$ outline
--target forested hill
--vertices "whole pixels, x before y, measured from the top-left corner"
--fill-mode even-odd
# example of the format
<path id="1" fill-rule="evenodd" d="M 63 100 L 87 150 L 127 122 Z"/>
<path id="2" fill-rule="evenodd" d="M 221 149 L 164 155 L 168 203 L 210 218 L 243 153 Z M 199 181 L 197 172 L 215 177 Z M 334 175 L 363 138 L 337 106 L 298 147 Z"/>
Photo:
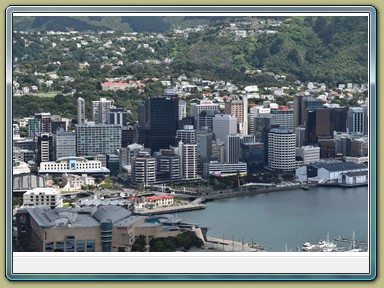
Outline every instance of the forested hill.
<path id="1" fill-rule="evenodd" d="M 232 38 L 203 34 L 195 35 L 195 39 L 189 39 L 189 45 L 185 46 L 180 52 L 175 60 L 175 65 L 180 69 L 199 71 L 203 74 L 215 71 L 220 74 L 231 73 L 236 76 L 236 71 L 240 70 L 256 68 L 276 73 L 291 74 L 296 76 L 302 81 L 319 81 L 331 84 L 349 82 L 360 83 L 367 82 L 368 72 L 368 25 L 366 17 L 294 17 L 284 21 L 281 26 L 272 28 L 278 33 L 268 33 L 258 34 L 254 37 L 241 38 L 234 42 Z"/>

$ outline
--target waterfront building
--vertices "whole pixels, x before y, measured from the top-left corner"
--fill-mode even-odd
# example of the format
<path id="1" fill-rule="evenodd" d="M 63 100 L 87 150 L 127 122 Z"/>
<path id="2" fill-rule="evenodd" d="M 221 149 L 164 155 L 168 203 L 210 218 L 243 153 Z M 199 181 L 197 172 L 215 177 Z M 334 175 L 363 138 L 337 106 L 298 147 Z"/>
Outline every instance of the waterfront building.
<path id="1" fill-rule="evenodd" d="M 113 104 L 113 100 L 108 100 L 105 98 L 100 98 L 100 100 L 98 101 L 92 101 L 92 121 L 93 121 L 97 124 L 103 124 L 107 123 L 108 117 L 108 115 Z"/>
<path id="2" fill-rule="evenodd" d="M 295 146 L 295 134 L 291 130 L 285 129 L 280 129 L 274 128 L 269 131 L 268 136 L 268 168 L 272 170 L 294 171 L 296 167 Z"/>
<path id="3" fill-rule="evenodd" d="M 255 143 L 255 136 L 253 135 L 247 135 L 237 134 L 235 135 L 228 135 L 226 141 L 226 163 L 238 163 L 240 158 L 241 152 L 241 144 L 246 143 Z"/>
<path id="4" fill-rule="evenodd" d="M 40 133 L 37 137 L 37 144 L 36 159 L 36 163 L 39 164 L 42 162 L 53 161 L 54 159 L 54 148 L 53 135 L 50 133 Z"/>
<path id="5" fill-rule="evenodd" d="M 85 100 L 83 98 L 79 97 L 77 99 L 77 124 L 82 125 L 83 123 L 84 125 L 86 121 L 85 110 Z"/>
<path id="6" fill-rule="evenodd" d="M 132 159 L 131 182 L 134 186 L 145 185 L 143 186 L 154 184 L 156 181 L 156 158 L 151 157 L 148 152 L 142 151 L 137 156 Z"/>
<path id="7" fill-rule="evenodd" d="M 213 111 L 214 115 L 215 114 L 219 112 L 219 104 L 217 103 L 213 103 L 213 101 L 204 99 L 202 100 L 201 100 L 197 103 L 191 103 L 191 115 L 192 117 L 196 117 L 198 115 L 203 111 Z"/>
<path id="8" fill-rule="evenodd" d="M 184 144 L 181 140 L 179 143 L 179 155 L 181 156 L 182 178 L 185 180 L 197 179 L 198 178 L 197 174 L 198 158 L 197 148 L 197 144 L 187 144 L 189 143 Z"/>
<path id="9" fill-rule="evenodd" d="M 162 150 L 161 155 L 157 155 L 156 157 L 157 165 L 157 174 L 156 176 L 157 182 L 160 182 L 160 178 L 165 182 L 171 182 L 176 183 L 180 181 L 181 179 L 181 169 L 180 156 L 175 154 L 173 150 Z"/>
<path id="10" fill-rule="evenodd" d="M 101 161 L 95 160 L 88 160 L 82 157 L 62 157 L 64 158 L 57 159 L 56 162 L 44 162 L 40 163 L 39 172 L 41 174 L 53 174 L 55 175 L 67 173 L 76 174 L 83 174 L 100 175 L 105 176 L 103 175 L 108 175 L 110 171 L 104 166 L 103 166 Z"/>
<path id="11" fill-rule="evenodd" d="M 303 164 L 305 165 L 310 163 L 319 161 L 320 159 L 320 147 L 308 146 L 303 146 L 299 148 L 296 148 L 296 156 L 301 158 L 303 160 Z"/>
<path id="12" fill-rule="evenodd" d="M 180 220 L 174 221 L 170 215 L 153 216 L 151 217 L 134 215 L 128 210 L 119 206 L 111 205 L 102 205 L 90 210 L 88 207 L 80 208 L 59 208 L 47 211 L 39 208 L 31 208 L 19 209 L 16 215 L 16 223 L 18 231 L 18 240 L 22 239 L 32 244 L 35 248 L 35 252 L 130 252 L 133 244 L 140 236 L 143 236 L 148 246 L 151 239 L 162 237 L 175 236 L 181 233 L 186 229 L 192 231 L 202 238 L 201 229 L 195 225 L 187 225 Z M 172 223 L 172 229 L 170 229 L 168 223 Z"/>
<path id="13" fill-rule="evenodd" d="M 83 125 L 76 125 L 76 152 L 78 156 L 93 156 L 99 154 L 111 154 L 115 153 L 120 148 L 121 142 L 121 132 L 122 130 L 120 125 L 98 124 L 93 123 L 95 122 L 88 122 Z"/>
<path id="14" fill-rule="evenodd" d="M 194 126 L 192 125 L 184 125 L 183 129 L 177 130 L 176 133 L 177 142 L 181 141 L 186 144 L 196 144 L 196 130 L 194 130 Z"/>
<path id="15" fill-rule="evenodd" d="M 72 156 L 76 156 L 76 133 L 72 132 L 59 131 L 53 136 L 54 140 L 54 148 L 55 154 L 54 160 L 64 157 Z"/>
<path id="16" fill-rule="evenodd" d="M 215 135 L 215 140 L 220 139 L 224 141 L 225 141 L 228 135 L 237 133 L 237 118 L 231 115 L 221 114 L 216 114 L 214 118 L 213 119 L 213 132 Z"/>
<path id="17" fill-rule="evenodd" d="M 211 162 L 203 164 L 203 175 L 206 179 L 210 176 L 220 177 L 233 176 L 239 175 L 242 176 L 247 175 L 247 163 L 242 162 L 234 163 L 220 163 L 216 161 L 211 161 Z"/>
<path id="18" fill-rule="evenodd" d="M 240 147 L 241 147 L 241 152 L 239 160 L 239 162 L 245 162 L 247 165 L 248 172 L 249 174 L 253 174 L 261 172 L 265 169 L 265 158 L 264 143 L 260 142 L 256 142 L 254 143 L 242 143 Z"/>
<path id="19" fill-rule="evenodd" d="M 62 200 L 61 197 L 61 192 L 53 188 L 36 188 L 29 190 L 23 194 L 23 206 L 26 207 L 48 207 L 49 209 L 53 209 L 58 208 L 63 206 Z"/>
<path id="20" fill-rule="evenodd" d="M 346 173 L 355 172 L 363 172 L 368 171 L 368 167 L 363 164 L 359 164 L 351 162 L 345 162 L 337 160 L 323 160 L 311 163 L 297 168 L 296 171 L 296 176 L 299 181 L 312 181 L 316 182 L 320 184 L 331 183 L 337 183 L 339 176 Z"/>
<path id="21" fill-rule="evenodd" d="M 145 197 L 144 201 L 145 201 L 148 206 L 156 208 L 161 207 L 166 207 L 174 204 L 174 197 L 166 194 L 164 195 L 156 195 L 148 197 Z"/>
<path id="22" fill-rule="evenodd" d="M 149 100 L 149 114 L 150 120 L 149 143 L 149 148 L 151 149 L 151 153 L 157 152 L 161 149 L 168 149 L 170 145 L 176 145 L 176 131 L 178 128 L 179 102 L 178 95 L 171 91 L 166 90 L 162 97 L 151 97 Z"/>

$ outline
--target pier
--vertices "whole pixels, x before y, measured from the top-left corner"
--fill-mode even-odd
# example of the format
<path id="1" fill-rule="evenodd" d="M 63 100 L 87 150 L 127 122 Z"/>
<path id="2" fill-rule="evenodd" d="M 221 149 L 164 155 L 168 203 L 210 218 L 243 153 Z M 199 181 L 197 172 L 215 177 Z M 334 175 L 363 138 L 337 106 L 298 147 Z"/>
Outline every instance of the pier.
<path id="1" fill-rule="evenodd" d="M 335 241 L 347 243 L 351 243 L 351 244 L 353 243 L 357 245 L 362 245 L 367 246 L 367 242 L 358 240 L 351 239 L 345 238 L 343 238 L 340 236 L 336 238 Z"/>
<path id="2" fill-rule="evenodd" d="M 191 204 L 193 203 L 189 204 L 174 206 L 160 207 L 149 209 L 138 209 L 134 211 L 134 214 L 139 215 L 151 216 L 153 215 L 164 214 L 180 212 L 188 211 L 205 209 L 206 208 L 204 204 Z"/>

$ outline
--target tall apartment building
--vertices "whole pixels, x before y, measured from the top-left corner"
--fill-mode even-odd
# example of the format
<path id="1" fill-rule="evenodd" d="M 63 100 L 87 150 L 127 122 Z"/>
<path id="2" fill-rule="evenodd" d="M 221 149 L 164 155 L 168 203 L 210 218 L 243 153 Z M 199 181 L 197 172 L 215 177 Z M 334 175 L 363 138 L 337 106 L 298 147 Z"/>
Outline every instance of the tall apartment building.
<path id="1" fill-rule="evenodd" d="M 83 123 L 84 125 L 86 121 L 85 110 L 85 100 L 83 98 L 79 97 L 78 99 L 77 97 L 77 124 L 82 125 Z"/>
<path id="2" fill-rule="evenodd" d="M 94 156 L 98 154 L 113 154 L 117 152 L 121 145 L 121 125 L 97 124 L 93 122 L 88 122 L 87 124 L 81 125 L 76 125 L 76 152 L 78 156 Z"/>
<path id="3" fill-rule="evenodd" d="M 161 155 L 156 156 L 157 166 L 157 180 L 161 180 L 158 178 L 161 177 L 167 182 L 174 182 L 172 183 L 179 182 L 181 179 L 181 169 L 182 169 L 179 155 L 175 155 L 173 151 L 171 150 L 163 150 Z"/>
<path id="4" fill-rule="evenodd" d="M 183 144 L 180 140 L 179 145 L 179 155 L 181 156 L 182 178 L 186 180 L 191 179 L 196 179 L 197 177 L 198 160 L 197 145 L 195 144 Z"/>
<path id="5" fill-rule="evenodd" d="M 151 157 L 148 152 L 140 152 L 137 156 L 133 158 L 132 162 L 131 179 L 131 183 L 136 186 L 143 184 L 144 185 L 148 185 L 156 183 L 156 158 Z"/>
<path id="6" fill-rule="evenodd" d="M 237 133 L 237 120 L 235 116 L 224 114 L 216 114 L 214 118 L 213 119 L 213 133 L 215 134 L 216 140 L 219 139 L 225 141 L 228 135 Z"/>
<path id="7" fill-rule="evenodd" d="M 268 165 L 269 169 L 274 170 L 290 171 L 294 171 L 296 167 L 295 142 L 295 134 L 287 129 L 271 129 L 268 134 Z"/>
<path id="8" fill-rule="evenodd" d="M 196 144 L 196 131 L 192 125 L 184 125 L 184 129 L 178 130 L 177 129 L 176 134 L 177 142 L 181 141 L 186 144 Z"/>
<path id="9" fill-rule="evenodd" d="M 108 115 L 113 104 L 113 100 L 108 100 L 105 98 L 100 98 L 100 100 L 98 101 L 92 101 L 92 119 L 96 124 L 100 124 L 107 123 L 108 119 Z"/>
<path id="10" fill-rule="evenodd" d="M 53 135 L 50 133 L 40 133 L 37 137 L 37 145 L 36 158 L 36 162 L 38 165 L 42 162 L 54 161 L 54 148 Z"/>

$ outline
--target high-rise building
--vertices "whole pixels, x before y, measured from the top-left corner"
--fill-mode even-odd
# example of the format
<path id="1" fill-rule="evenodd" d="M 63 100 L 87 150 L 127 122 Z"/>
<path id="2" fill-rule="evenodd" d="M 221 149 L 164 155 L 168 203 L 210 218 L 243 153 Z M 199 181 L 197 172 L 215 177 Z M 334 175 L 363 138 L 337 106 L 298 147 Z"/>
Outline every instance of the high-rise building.
<path id="1" fill-rule="evenodd" d="M 83 98 L 79 97 L 78 99 L 77 97 L 77 124 L 81 124 L 79 125 L 85 124 L 86 120 L 85 113 L 85 100 Z"/>
<path id="2" fill-rule="evenodd" d="M 207 129 L 199 129 L 201 130 L 196 130 L 196 141 L 199 158 L 199 169 L 202 169 L 202 163 L 210 162 L 212 155 L 213 134 L 211 130 Z"/>
<path id="3" fill-rule="evenodd" d="M 241 133 L 242 133 L 244 126 L 243 128 L 244 116 L 244 105 L 243 101 L 239 100 L 233 100 L 230 102 L 226 102 L 225 105 L 225 114 L 228 114 L 233 116 L 236 117 L 237 121 L 238 127 L 237 131 Z"/>
<path id="4" fill-rule="evenodd" d="M 158 176 L 161 176 L 165 182 L 171 182 L 176 183 L 180 181 L 181 179 L 181 171 L 180 156 L 175 154 L 172 150 L 162 150 L 162 154 L 157 156 L 156 155 L 157 167 L 157 179 L 160 180 Z"/>
<path id="5" fill-rule="evenodd" d="M 288 107 L 286 106 L 281 106 L 277 109 L 273 109 L 271 110 L 271 114 L 275 116 L 276 120 L 276 124 L 280 126 L 280 128 L 293 130 L 294 124 L 294 114 L 292 109 L 288 109 Z"/>
<path id="6" fill-rule="evenodd" d="M 179 106 L 178 95 L 171 91 L 166 90 L 162 97 L 151 97 L 149 101 L 150 129 L 150 133 L 149 146 L 151 150 L 151 154 L 162 149 L 168 149 L 170 145 L 176 145 L 176 131 L 178 128 L 178 117 L 179 113 L 178 110 Z"/>
<path id="7" fill-rule="evenodd" d="M 202 127 L 207 127 L 211 130 L 213 130 L 213 119 L 215 116 L 215 111 L 211 110 L 205 110 L 201 112 L 195 117 L 195 125 L 194 125 L 197 130 L 200 129 L 202 129 Z"/>
<path id="8" fill-rule="evenodd" d="M 226 140 L 227 136 L 231 134 L 236 134 L 237 132 L 237 120 L 235 116 L 224 114 L 216 114 L 214 118 L 213 119 L 213 132 L 215 135 L 216 140 L 219 139 L 224 140 L 222 141 Z"/>
<path id="9" fill-rule="evenodd" d="M 241 146 L 241 152 L 239 161 L 247 163 L 247 165 L 248 173 L 253 174 L 258 173 L 264 170 L 265 168 L 265 157 L 264 144 L 261 142 L 257 142 L 255 143 L 242 143 Z"/>
<path id="10" fill-rule="evenodd" d="M 178 130 L 177 129 L 176 134 L 177 142 L 181 141 L 186 144 L 196 144 L 196 131 L 192 125 L 184 125 L 184 129 Z"/>
<path id="11" fill-rule="evenodd" d="M 76 151 L 78 156 L 93 156 L 99 154 L 114 154 L 120 148 L 121 144 L 121 125 L 97 124 L 93 122 L 87 122 L 86 124 L 80 125 L 76 125 Z"/>
<path id="12" fill-rule="evenodd" d="M 110 108 L 108 114 L 107 120 L 107 124 L 116 124 L 122 126 L 126 126 L 127 124 L 127 115 L 128 113 L 122 108 Z"/>
<path id="13" fill-rule="evenodd" d="M 255 139 L 259 141 L 262 139 L 262 134 L 264 130 L 269 128 L 275 125 L 277 125 L 276 122 L 276 117 L 273 115 L 268 113 L 264 113 L 262 114 L 257 115 L 259 116 L 254 117 L 254 121 L 253 130 L 254 131 Z"/>
<path id="14" fill-rule="evenodd" d="M 201 113 L 203 111 L 213 111 L 214 113 L 215 114 L 219 112 L 219 105 L 218 103 L 214 103 L 210 100 L 207 100 L 203 99 L 198 103 L 192 103 L 191 106 L 191 116 L 195 117 Z"/>
<path id="15" fill-rule="evenodd" d="M 182 178 L 186 180 L 192 179 L 196 179 L 197 177 L 198 156 L 197 149 L 197 145 L 195 144 L 183 144 L 181 140 L 179 143 L 179 155 L 181 156 Z"/>
<path id="16" fill-rule="evenodd" d="M 107 123 L 108 119 L 108 115 L 110 110 L 111 109 L 113 104 L 113 100 L 108 100 L 105 98 L 100 98 L 100 100 L 98 101 L 92 101 L 92 120 L 97 124 L 102 124 Z"/>
<path id="17" fill-rule="evenodd" d="M 254 131 L 254 118 L 259 116 L 262 114 L 270 114 L 271 110 L 270 108 L 266 108 L 262 106 L 255 106 L 250 108 L 250 111 L 248 115 L 248 134 L 255 134 Z"/>
<path id="18" fill-rule="evenodd" d="M 295 131 L 296 137 L 296 147 L 299 148 L 305 145 L 306 141 L 306 137 L 305 139 L 306 133 L 306 128 L 304 127 L 296 127 Z"/>
<path id="19" fill-rule="evenodd" d="M 52 117 L 50 113 L 36 113 L 34 117 L 34 118 L 28 120 L 28 131 L 29 137 L 35 137 L 40 133 L 51 133 L 52 131 Z"/>
<path id="20" fill-rule="evenodd" d="M 76 156 L 76 133 L 72 132 L 59 131 L 54 135 L 54 139 L 55 159 L 53 160 L 56 160 L 63 157 Z"/>
<path id="21" fill-rule="evenodd" d="M 294 171 L 296 167 L 295 142 L 295 134 L 290 131 L 292 130 L 284 129 L 271 129 L 268 134 L 268 165 L 269 169 L 274 170 L 290 171 Z"/>
<path id="22" fill-rule="evenodd" d="M 226 140 L 226 163 L 238 163 L 241 155 L 241 144 L 248 143 L 255 143 L 255 136 L 253 135 L 249 135 L 237 134 L 235 135 L 228 135 L 227 139 Z"/>
<path id="23" fill-rule="evenodd" d="M 46 162 L 53 161 L 54 159 L 54 150 L 53 135 L 50 133 L 40 133 L 37 137 L 37 151 L 36 156 L 37 154 L 36 161 L 37 165 L 38 165 L 42 162 Z"/>
<path id="24" fill-rule="evenodd" d="M 330 158 L 335 158 L 336 154 L 335 140 L 333 139 L 319 139 L 318 141 L 318 145 L 320 148 L 320 157 L 321 159 Z"/>
<path id="25" fill-rule="evenodd" d="M 186 117 L 187 117 L 186 108 L 186 101 L 184 100 L 179 100 L 179 113 L 178 120 L 180 120 Z"/>
<path id="26" fill-rule="evenodd" d="M 367 135 L 365 131 L 365 126 L 366 128 L 365 122 L 366 120 L 364 108 L 360 107 L 350 107 L 348 111 L 348 126 L 349 132 L 354 133 L 359 133 Z"/>
<path id="27" fill-rule="evenodd" d="M 148 185 L 156 183 L 156 158 L 151 157 L 148 152 L 140 152 L 137 156 L 133 158 L 132 162 L 131 179 L 131 183 L 136 186 L 143 185 Z"/>

